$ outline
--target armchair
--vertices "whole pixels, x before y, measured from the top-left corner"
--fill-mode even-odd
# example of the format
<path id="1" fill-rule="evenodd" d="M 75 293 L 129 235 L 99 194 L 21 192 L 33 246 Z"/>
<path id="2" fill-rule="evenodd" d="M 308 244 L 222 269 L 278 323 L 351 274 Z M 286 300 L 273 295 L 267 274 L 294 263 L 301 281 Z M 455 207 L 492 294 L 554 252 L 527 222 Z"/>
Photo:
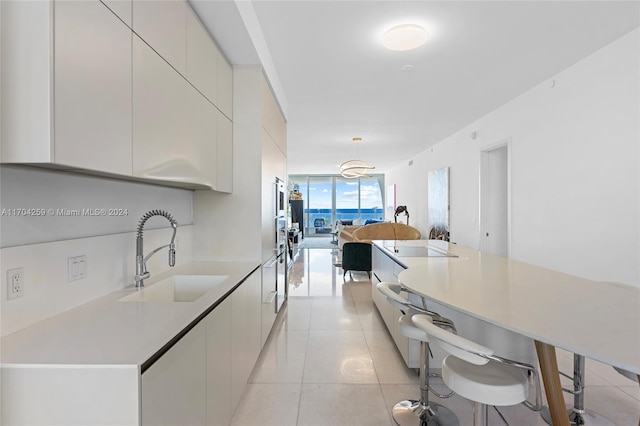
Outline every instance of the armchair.
<path id="1" fill-rule="evenodd" d="M 372 262 L 372 247 L 370 243 L 356 242 L 345 242 L 343 246 L 342 258 L 343 278 L 346 276 L 347 271 L 366 271 L 370 279 L 371 278 Z"/>

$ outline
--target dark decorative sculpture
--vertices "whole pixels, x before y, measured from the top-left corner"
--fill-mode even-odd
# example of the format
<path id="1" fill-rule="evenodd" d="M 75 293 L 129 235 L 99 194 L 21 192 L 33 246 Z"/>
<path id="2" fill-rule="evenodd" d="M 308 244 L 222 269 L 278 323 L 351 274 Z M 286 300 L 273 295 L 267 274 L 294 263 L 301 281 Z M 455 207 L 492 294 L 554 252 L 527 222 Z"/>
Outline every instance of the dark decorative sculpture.
<path id="1" fill-rule="evenodd" d="M 397 224 L 397 219 L 398 215 L 404 212 L 407 218 L 407 223 L 405 224 L 409 225 L 409 214 L 406 206 L 403 206 L 401 205 L 397 207 L 394 214 L 394 219 Z"/>

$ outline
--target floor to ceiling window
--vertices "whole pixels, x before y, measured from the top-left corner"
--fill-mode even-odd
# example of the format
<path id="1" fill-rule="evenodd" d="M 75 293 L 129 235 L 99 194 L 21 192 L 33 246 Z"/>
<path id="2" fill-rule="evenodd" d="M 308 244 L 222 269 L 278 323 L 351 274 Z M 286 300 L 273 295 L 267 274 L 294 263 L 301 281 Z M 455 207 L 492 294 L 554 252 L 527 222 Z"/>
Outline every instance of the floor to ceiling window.
<path id="1" fill-rule="evenodd" d="M 340 176 L 322 176 L 290 175 L 289 180 L 289 190 L 298 192 L 303 199 L 305 236 L 327 234 L 331 232 L 332 226 L 337 221 L 350 221 L 355 224 L 363 224 L 368 221 L 384 221 L 384 202 L 383 197 L 384 175 L 375 175 L 354 179 L 347 179 Z"/>

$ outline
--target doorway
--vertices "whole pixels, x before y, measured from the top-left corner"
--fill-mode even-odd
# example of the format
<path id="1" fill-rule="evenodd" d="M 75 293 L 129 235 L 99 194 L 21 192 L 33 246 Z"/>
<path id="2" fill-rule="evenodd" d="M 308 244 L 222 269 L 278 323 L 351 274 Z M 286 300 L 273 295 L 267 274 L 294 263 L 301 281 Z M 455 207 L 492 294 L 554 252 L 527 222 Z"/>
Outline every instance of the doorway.
<path id="1" fill-rule="evenodd" d="M 510 257 L 510 236 L 511 214 L 510 179 L 511 175 L 510 146 L 510 140 L 504 140 L 481 152 L 481 161 L 480 218 L 481 222 L 480 249 L 486 252 L 505 257 Z"/>

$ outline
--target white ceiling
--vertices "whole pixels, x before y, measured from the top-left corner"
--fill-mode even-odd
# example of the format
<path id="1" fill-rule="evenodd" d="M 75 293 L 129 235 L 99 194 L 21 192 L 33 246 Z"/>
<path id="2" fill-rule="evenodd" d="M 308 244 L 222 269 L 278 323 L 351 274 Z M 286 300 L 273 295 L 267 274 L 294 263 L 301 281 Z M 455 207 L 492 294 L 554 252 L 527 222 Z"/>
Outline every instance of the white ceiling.
<path id="1" fill-rule="evenodd" d="M 640 2 L 636 1 L 464 1 L 249 1 L 191 0 L 192 4 L 232 64 L 262 64 L 288 119 L 288 173 L 333 174 L 341 162 L 356 157 L 356 146 L 350 141 L 354 137 L 363 137 L 358 157 L 376 166 L 376 172 L 382 172 L 401 163 L 464 127 L 640 25 Z M 419 23 L 427 29 L 430 37 L 425 45 L 413 51 L 393 52 L 382 47 L 380 37 L 385 30 L 398 23 Z M 399 68 L 406 64 L 414 65 L 414 71 L 406 72 Z"/>

